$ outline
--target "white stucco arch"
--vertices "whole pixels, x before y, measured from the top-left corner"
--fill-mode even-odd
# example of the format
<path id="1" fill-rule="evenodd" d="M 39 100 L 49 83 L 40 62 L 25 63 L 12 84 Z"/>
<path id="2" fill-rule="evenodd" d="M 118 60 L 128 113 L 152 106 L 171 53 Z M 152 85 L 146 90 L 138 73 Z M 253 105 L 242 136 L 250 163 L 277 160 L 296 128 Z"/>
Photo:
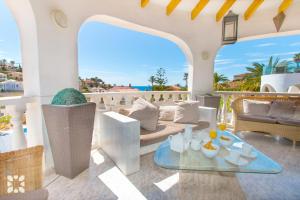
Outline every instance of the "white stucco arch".
<path id="1" fill-rule="evenodd" d="M 39 73 L 39 55 L 38 48 L 37 31 L 37 27 L 34 13 L 31 4 L 29 0 L 12 1 L 6 0 L 6 5 L 7 5 L 16 21 L 19 30 L 21 45 L 21 56 L 23 71 L 24 96 L 32 96 L 39 95 L 40 85 L 38 71 Z"/>
<path id="2" fill-rule="evenodd" d="M 261 91 L 262 92 L 276 92 L 276 90 L 269 84 L 264 84 L 263 86 L 262 84 Z"/>
<path id="3" fill-rule="evenodd" d="M 298 84 L 296 85 L 291 86 L 288 88 L 288 92 L 291 93 L 300 93 L 300 84 Z"/>
<path id="4" fill-rule="evenodd" d="M 106 15 L 94 15 L 90 17 L 89 17 L 83 22 L 78 31 L 79 32 L 80 30 L 84 25 L 85 24 L 89 22 L 97 22 L 109 24 L 138 32 L 145 33 L 151 35 L 152 35 L 163 38 L 172 42 L 176 44 L 178 47 L 184 54 L 186 58 L 188 67 L 193 69 L 193 55 L 191 50 L 187 43 L 182 39 L 177 36 L 173 35 L 173 34 L 158 30 L 144 26 L 136 24 L 135 23 L 119 19 L 120 18 L 113 17 Z M 194 77 L 190 77 L 191 79 Z"/>

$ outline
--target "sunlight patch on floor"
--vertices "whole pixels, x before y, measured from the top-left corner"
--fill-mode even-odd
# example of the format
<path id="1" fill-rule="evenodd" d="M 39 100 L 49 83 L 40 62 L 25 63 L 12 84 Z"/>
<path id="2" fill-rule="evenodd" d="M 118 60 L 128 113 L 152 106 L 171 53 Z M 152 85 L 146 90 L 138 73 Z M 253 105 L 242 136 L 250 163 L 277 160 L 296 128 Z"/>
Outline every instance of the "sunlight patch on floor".
<path id="1" fill-rule="evenodd" d="M 155 183 L 154 184 L 160 189 L 164 192 L 165 192 L 171 188 L 173 186 L 179 182 L 179 173 L 177 173 L 175 174 L 170 176 L 166 178 L 159 182 Z"/>
<path id="2" fill-rule="evenodd" d="M 91 156 L 93 161 L 96 165 L 100 165 L 101 164 L 105 161 L 104 156 L 100 154 L 98 150 L 92 150 L 91 152 Z"/>
<path id="3" fill-rule="evenodd" d="M 117 167 L 113 167 L 102 174 L 98 176 L 98 177 L 119 199 L 123 199 L 146 200 L 146 199 L 140 191 L 130 182 L 126 176 L 122 174 L 122 173 Z"/>

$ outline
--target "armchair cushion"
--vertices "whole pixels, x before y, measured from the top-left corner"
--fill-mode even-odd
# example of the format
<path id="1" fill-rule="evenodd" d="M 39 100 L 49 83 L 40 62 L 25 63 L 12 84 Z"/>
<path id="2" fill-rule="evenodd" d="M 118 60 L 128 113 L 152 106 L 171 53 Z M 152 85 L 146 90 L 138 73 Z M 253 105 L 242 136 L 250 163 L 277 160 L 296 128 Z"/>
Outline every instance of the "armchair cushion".
<path id="1" fill-rule="evenodd" d="M 145 100 L 141 98 L 138 98 L 133 104 L 129 114 L 128 113 L 128 117 L 138 120 L 140 123 L 141 127 L 145 129 L 146 130 L 152 131 L 156 130 L 159 116 L 159 110 L 156 106 Z"/>
<path id="2" fill-rule="evenodd" d="M 176 134 L 180 132 L 184 131 L 186 125 L 184 124 L 176 123 L 169 121 L 160 121 L 159 120 L 157 129 L 154 131 L 141 130 L 140 143 L 141 146 L 144 146 L 157 143 L 158 142 L 160 142 L 166 139 L 169 135 Z M 204 129 L 209 127 L 209 122 L 203 121 L 199 121 L 198 123 L 193 125 L 193 129 L 195 130 L 199 130 Z"/>
<path id="3" fill-rule="evenodd" d="M 238 115 L 238 117 L 239 120 L 250 121 L 254 122 L 269 123 L 274 123 L 274 124 L 278 121 L 276 120 L 278 119 L 267 116 L 254 115 L 246 114 L 242 114 Z"/>
<path id="4" fill-rule="evenodd" d="M 243 108 L 244 114 L 260 116 L 266 116 L 268 113 L 270 109 L 270 106 L 271 102 L 269 101 L 261 101 L 245 99 L 243 101 Z"/>
<path id="5" fill-rule="evenodd" d="M 182 103 L 178 103 L 175 111 L 174 122 L 181 123 L 193 124 L 197 124 L 199 120 L 200 116 L 199 114 L 199 110 L 198 105 L 199 107 L 199 102 L 180 102 Z"/>
<path id="6" fill-rule="evenodd" d="M 273 101 L 275 102 L 272 102 L 268 115 L 270 117 L 279 118 L 290 118 L 294 115 L 295 107 L 295 102 L 291 101 L 282 102 L 278 101 Z"/>
<path id="7" fill-rule="evenodd" d="M 160 112 L 159 116 L 159 120 L 168 121 L 173 121 L 174 119 L 175 114 L 176 106 L 160 106 L 159 110 Z"/>
<path id="8" fill-rule="evenodd" d="M 300 120 L 300 106 L 297 106 L 296 105 L 295 110 L 294 114 L 292 118 L 295 119 L 296 119 Z"/>
<path id="9" fill-rule="evenodd" d="M 300 118 L 298 119 L 294 119 L 290 118 L 292 119 L 286 119 L 288 118 L 282 119 L 282 118 L 278 120 L 278 123 L 284 125 L 296 126 L 300 127 Z"/>

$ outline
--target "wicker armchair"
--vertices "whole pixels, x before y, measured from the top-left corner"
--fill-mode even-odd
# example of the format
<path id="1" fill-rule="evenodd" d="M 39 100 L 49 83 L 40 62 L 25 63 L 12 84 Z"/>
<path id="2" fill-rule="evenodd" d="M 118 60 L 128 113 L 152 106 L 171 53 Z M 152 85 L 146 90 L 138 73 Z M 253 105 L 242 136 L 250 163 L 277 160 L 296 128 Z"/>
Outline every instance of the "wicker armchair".
<path id="1" fill-rule="evenodd" d="M 42 164 L 43 146 L 36 146 L 30 148 L 14 151 L 4 153 L 0 153 L 0 196 L 8 194 L 22 193 L 35 190 L 42 188 Z"/>
<path id="2" fill-rule="evenodd" d="M 263 101 L 295 101 L 297 106 L 300 106 L 300 97 L 289 97 L 263 96 L 251 96 L 247 97 L 240 97 L 233 101 L 231 106 L 232 106 L 233 111 L 234 123 L 234 131 L 235 133 L 239 131 L 254 131 L 272 134 L 273 135 L 278 135 L 289 139 L 293 141 L 293 146 L 295 146 L 297 141 L 300 141 L 300 127 L 298 126 L 285 125 L 276 123 L 277 124 L 270 123 L 258 122 L 242 120 L 238 118 L 239 114 L 243 114 L 243 100 L 245 99 Z"/>

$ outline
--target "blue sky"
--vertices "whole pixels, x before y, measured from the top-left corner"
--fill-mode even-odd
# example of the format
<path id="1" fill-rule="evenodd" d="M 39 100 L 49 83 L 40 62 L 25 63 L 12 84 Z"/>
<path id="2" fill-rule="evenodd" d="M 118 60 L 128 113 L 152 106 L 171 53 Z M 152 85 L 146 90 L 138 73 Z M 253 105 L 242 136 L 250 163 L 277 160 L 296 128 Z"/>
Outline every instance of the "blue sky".
<path id="1" fill-rule="evenodd" d="M 20 43 L 19 32 L 16 23 L 13 18 L 5 4 L 3 0 L 0 0 L 0 59 L 15 60 L 18 64 L 21 60 Z"/>
<path id="2" fill-rule="evenodd" d="M 295 53 L 300 53 L 300 35 L 295 35 L 293 36 L 277 37 L 248 41 L 239 42 L 233 45 L 224 46 L 224 47 L 220 49 L 216 57 L 215 64 L 215 71 L 225 75 L 232 80 L 233 75 L 246 72 L 245 67 L 250 66 L 254 62 L 267 63 L 270 56 L 278 57 L 283 60 L 287 60 L 291 61 Z"/>
<path id="3" fill-rule="evenodd" d="M 148 78 L 155 73 L 159 67 L 165 68 L 169 82 L 167 84 L 184 84 L 183 75 L 187 70 L 186 59 L 182 51 L 173 43 L 164 39 L 146 34 L 132 31 L 106 24 L 91 22 L 86 24 L 81 28 L 78 41 L 79 55 L 79 72 L 81 77 L 92 77 L 97 76 L 108 83 L 120 85 L 127 85 L 130 83 L 133 85 L 149 85 Z M 300 34 L 294 36 L 280 37 L 240 42 L 233 45 L 226 46 L 220 49 L 215 61 L 215 71 L 222 74 L 232 79 L 233 75 L 246 72 L 245 67 L 250 66 L 254 61 L 266 63 L 270 56 L 278 56 L 282 59 L 291 60 L 294 54 L 300 52 Z M 9 11 L 5 5 L 3 0 L 0 0 L 0 59 L 15 60 L 17 63 L 21 61 L 20 44 L 20 40 L 17 26 Z"/>
<path id="4" fill-rule="evenodd" d="M 102 78 L 106 82 L 127 85 L 130 83 L 133 85 L 146 85 L 151 84 L 147 81 L 149 77 L 154 74 L 159 67 L 166 69 L 166 73 L 168 78 L 169 84 L 175 84 L 177 83 L 184 84 L 183 77 L 184 72 L 187 72 L 186 60 L 185 56 L 181 50 L 176 44 L 167 40 L 154 36 L 121 28 L 103 23 L 93 22 L 89 22 L 82 27 L 79 34 L 79 71 L 81 76 L 85 77 L 93 75 Z"/>

